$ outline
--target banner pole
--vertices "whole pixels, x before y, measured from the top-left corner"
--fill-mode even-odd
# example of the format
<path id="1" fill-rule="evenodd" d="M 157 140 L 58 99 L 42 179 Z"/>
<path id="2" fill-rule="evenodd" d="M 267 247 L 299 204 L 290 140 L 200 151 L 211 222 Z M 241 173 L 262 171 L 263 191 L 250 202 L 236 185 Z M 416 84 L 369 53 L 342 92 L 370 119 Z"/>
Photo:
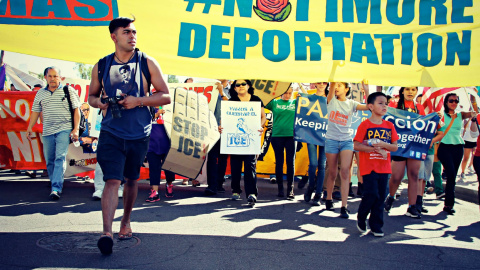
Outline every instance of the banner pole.
<path id="1" fill-rule="evenodd" d="M 302 84 L 300 83 L 298 83 L 299 86 L 303 93 L 308 93 L 304 88 Z"/>

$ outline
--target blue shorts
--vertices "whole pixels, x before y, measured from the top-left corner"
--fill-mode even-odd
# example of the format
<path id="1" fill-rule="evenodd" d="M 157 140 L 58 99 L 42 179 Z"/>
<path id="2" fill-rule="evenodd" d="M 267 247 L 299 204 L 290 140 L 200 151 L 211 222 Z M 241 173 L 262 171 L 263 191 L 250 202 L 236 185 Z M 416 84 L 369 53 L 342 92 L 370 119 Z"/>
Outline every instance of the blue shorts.
<path id="1" fill-rule="evenodd" d="M 353 141 L 338 141 L 330 139 L 326 139 L 325 146 L 325 153 L 332 154 L 337 154 L 345 150 L 348 150 L 353 151 Z"/>
<path id="2" fill-rule="evenodd" d="M 105 131 L 101 131 L 99 137 L 97 151 L 97 160 L 99 165 L 100 165 L 104 175 L 103 179 L 104 181 L 112 179 L 121 180 L 122 184 L 126 182 L 125 178 L 133 180 L 137 180 L 140 175 L 140 169 L 143 164 L 148 149 L 150 137 L 147 137 L 135 140 L 127 140 L 117 137 L 110 133 Z"/>

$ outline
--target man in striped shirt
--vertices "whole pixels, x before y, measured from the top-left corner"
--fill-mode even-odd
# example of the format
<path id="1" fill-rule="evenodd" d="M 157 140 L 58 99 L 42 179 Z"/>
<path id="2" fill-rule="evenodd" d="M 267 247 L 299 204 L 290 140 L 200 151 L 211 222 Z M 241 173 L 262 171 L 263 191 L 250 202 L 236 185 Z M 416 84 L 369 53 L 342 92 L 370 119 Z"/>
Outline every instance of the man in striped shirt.
<path id="1" fill-rule="evenodd" d="M 27 138 L 30 140 L 33 136 L 32 128 L 38 120 L 40 113 L 43 113 L 43 145 L 44 155 L 51 184 L 50 200 L 58 200 L 62 192 L 64 178 L 64 174 L 66 167 L 66 156 L 71 136 L 73 141 L 78 141 L 80 116 L 80 104 L 78 95 L 73 88 L 68 87 L 68 91 L 74 112 L 74 127 L 72 131 L 72 118 L 67 97 L 63 89 L 61 73 L 57 67 L 50 67 L 45 70 L 44 76 L 47 82 L 47 86 L 39 90 L 36 95 L 32 107 L 32 111 L 29 124 L 27 131 Z"/>

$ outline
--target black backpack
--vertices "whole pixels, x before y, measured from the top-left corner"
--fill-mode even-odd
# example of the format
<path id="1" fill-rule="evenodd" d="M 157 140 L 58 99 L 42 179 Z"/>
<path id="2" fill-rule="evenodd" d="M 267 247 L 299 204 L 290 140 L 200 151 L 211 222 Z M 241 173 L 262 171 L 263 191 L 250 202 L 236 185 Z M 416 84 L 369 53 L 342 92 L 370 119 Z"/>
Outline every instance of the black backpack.
<path id="1" fill-rule="evenodd" d="M 63 88 L 65 96 L 69 104 L 69 108 L 71 115 L 72 131 L 74 127 L 74 111 L 70 97 L 69 90 L 67 85 L 66 84 Z M 80 112 L 80 117 L 79 132 L 79 136 L 81 136 L 84 132 L 86 129 L 86 120 L 82 112 Z"/>
<path id="2" fill-rule="evenodd" d="M 102 58 L 98 61 L 98 80 L 103 90 L 103 82 L 108 74 L 114 54 L 113 53 L 109 55 Z M 148 90 L 150 95 L 153 95 L 150 91 L 151 81 L 151 76 L 148 65 L 146 55 L 136 47 L 135 51 L 141 64 L 141 72 L 145 77 L 147 81 Z M 155 112 L 154 108 L 150 107 L 149 106 L 149 110 L 152 116 L 152 120 L 154 120 Z"/>

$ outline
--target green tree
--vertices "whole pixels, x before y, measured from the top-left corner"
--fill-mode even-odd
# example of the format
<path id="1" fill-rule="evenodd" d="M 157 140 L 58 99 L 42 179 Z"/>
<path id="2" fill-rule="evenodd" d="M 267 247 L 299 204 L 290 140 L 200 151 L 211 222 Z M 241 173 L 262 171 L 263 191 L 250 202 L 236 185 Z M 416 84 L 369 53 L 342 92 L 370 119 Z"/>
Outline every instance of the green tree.
<path id="1" fill-rule="evenodd" d="M 91 80 L 91 74 L 93 67 L 94 66 L 86 64 L 80 63 L 75 63 L 75 67 L 74 69 L 78 71 L 79 74 L 81 79 Z"/>
<path id="2" fill-rule="evenodd" d="M 177 83 L 179 82 L 177 77 L 175 76 L 177 75 L 168 75 L 168 83 Z"/>

